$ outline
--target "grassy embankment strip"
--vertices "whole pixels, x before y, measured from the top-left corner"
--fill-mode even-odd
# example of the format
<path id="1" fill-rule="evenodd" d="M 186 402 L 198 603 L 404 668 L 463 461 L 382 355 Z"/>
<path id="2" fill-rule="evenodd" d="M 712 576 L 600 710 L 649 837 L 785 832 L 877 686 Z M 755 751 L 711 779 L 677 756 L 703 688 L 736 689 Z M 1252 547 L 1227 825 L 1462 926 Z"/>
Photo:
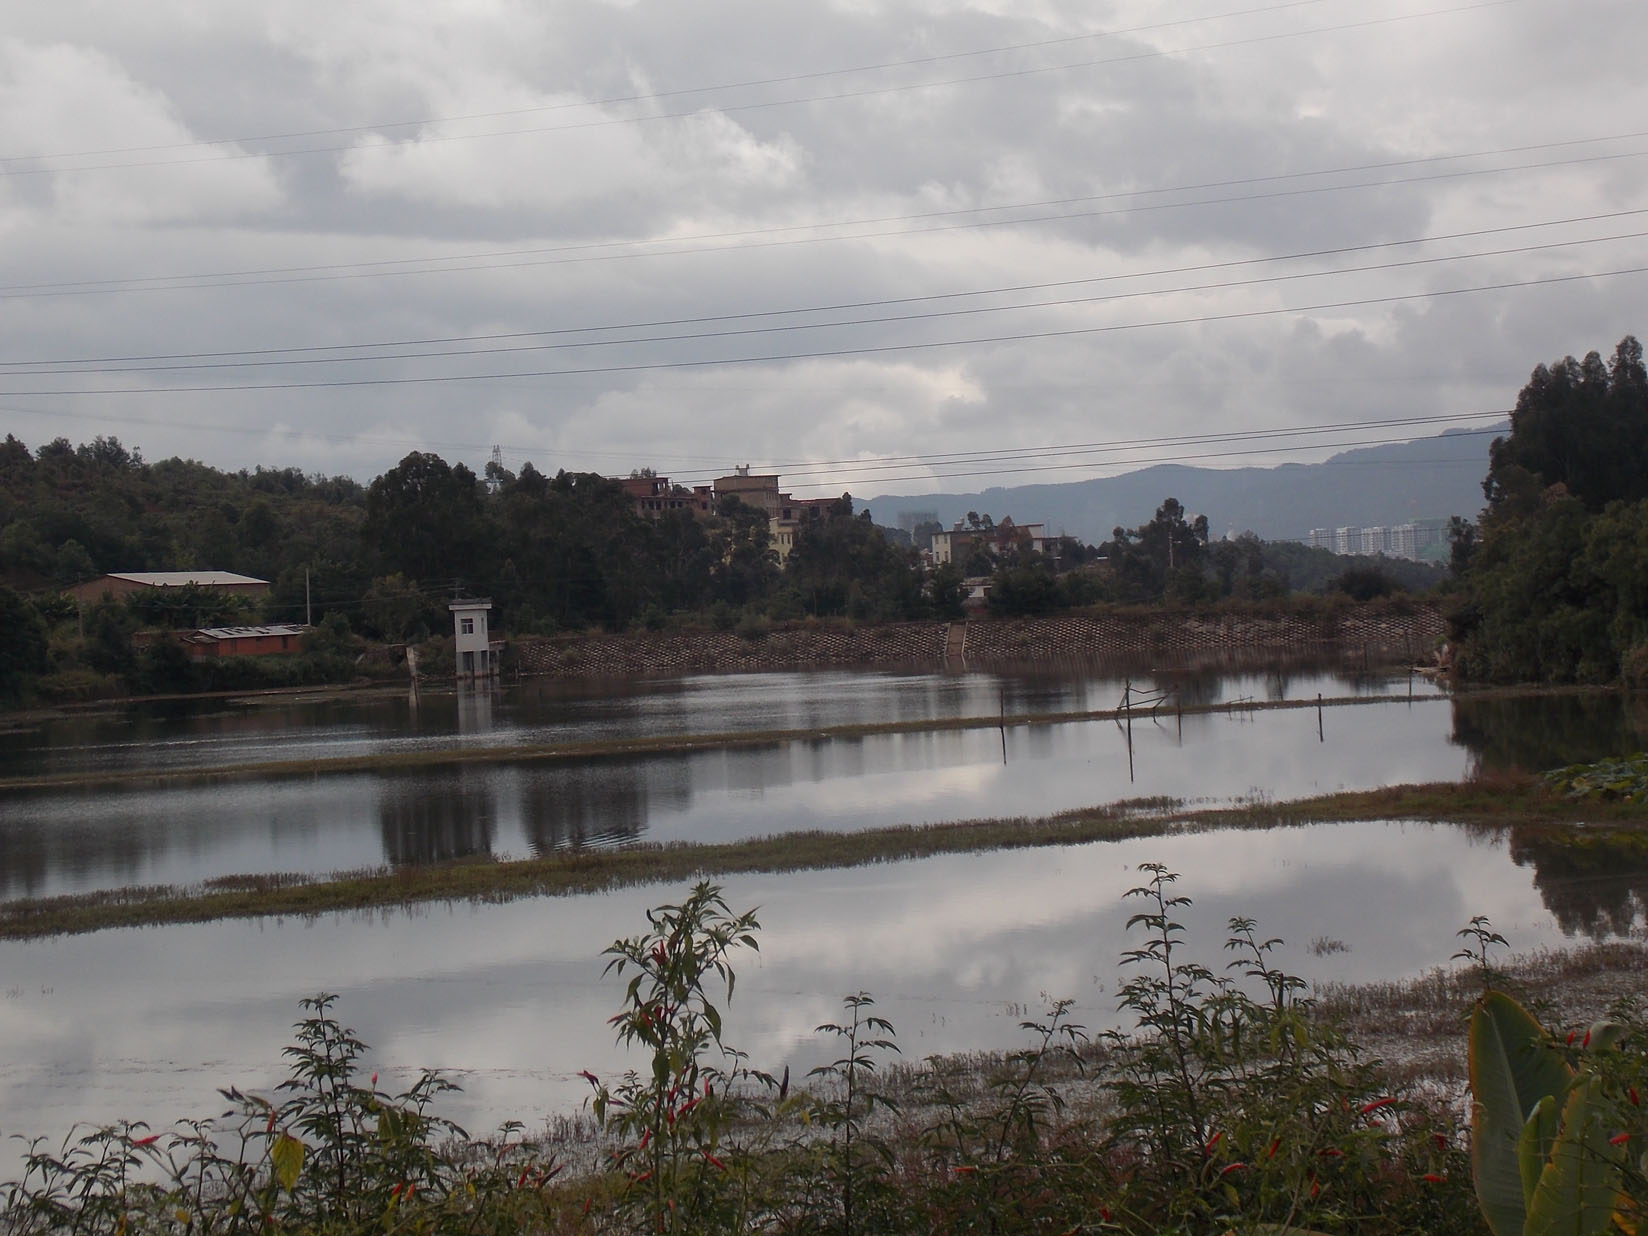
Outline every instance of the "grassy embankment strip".
<path id="1" fill-rule="evenodd" d="M 510 861 L 469 861 L 312 878 L 290 875 L 249 876 L 216 881 L 202 889 L 151 887 L 0 904 L 0 938 L 22 939 L 119 927 L 200 922 L 231 918 L 301 916 L 438 902 L 498 902 L 522 897 L 587 893 L 625 886 L 740 874 L 848 867 L 943 854 L 1072 844 L 1218 828 L 1267 828 L 1346 820 L 1417 819 L 1483 824 L 1643 826 L 1641 807 L 1612 803 L 1577 803 L 1555 796 L 1531 778 L 1489 782 L 1404 786 L 1284 803 L 1197 810 L 1152 800 L 1084 809 L 1038 819 L 1008 818 L 841 833 L 793 833 L 727 844 L 640 845 L 615 849 L 571 849 L 541 858 Z"/>
<path id="2" fill-rule="evenodd" d="M 748 749 L 791 743 L 897 734 L 994 729 L 1101 721 L 1126 721 L 1128 712 L 1110 709 L 1070 712 L 1028 713 L 894 721 L 811 728 L 698 734 L 670 734 L 582 742 L 369 753 L 360 755 L 173 768 L 83 772 L 0 778 L 0 793 L 76 789 L 125 789 L 219 781 L 325 775 L 421 771 L 460 766 L 566 762 L 688 754 L 706 750 Z M 1132 710 L 1133 723 L 1165 722 L 1178 716 L 1394 703 L 1402 697 L 1358 696 L 1318 700 L 1234 701 Z M 1439 695 L 1414 696 L 1413 703 L 1444 702 L 1450 697 Z"/>

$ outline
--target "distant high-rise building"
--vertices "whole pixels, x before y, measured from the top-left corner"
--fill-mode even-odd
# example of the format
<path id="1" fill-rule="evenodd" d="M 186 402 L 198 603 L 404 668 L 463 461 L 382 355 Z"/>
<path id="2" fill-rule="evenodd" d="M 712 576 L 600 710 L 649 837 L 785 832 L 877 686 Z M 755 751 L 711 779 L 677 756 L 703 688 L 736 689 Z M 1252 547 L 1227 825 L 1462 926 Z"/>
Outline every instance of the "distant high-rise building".
<path id="1" fill-rule="evenodd" d="M 1360 527 L 1353 525 L 1347 525 L 1334 529 L 1332 550 L 1337 554 L 1343 555 L 1357 553 L 1360 548 Z"/>

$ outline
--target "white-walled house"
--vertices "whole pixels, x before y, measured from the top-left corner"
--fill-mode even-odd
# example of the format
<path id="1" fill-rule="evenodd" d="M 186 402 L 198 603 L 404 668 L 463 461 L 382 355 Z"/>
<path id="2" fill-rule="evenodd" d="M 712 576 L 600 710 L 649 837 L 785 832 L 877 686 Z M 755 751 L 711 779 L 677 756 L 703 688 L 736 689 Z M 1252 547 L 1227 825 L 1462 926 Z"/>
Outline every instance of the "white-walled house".
<path id="1" fill-rule="evenodd" d="M 453 615 L 455 644 L 454 657 L 457 677 L 461 679 L 494 676 L 499 671 L 490 640 L 489 617 L 491 602 L 489 598 L 454 599 L 448 606 Z"/>

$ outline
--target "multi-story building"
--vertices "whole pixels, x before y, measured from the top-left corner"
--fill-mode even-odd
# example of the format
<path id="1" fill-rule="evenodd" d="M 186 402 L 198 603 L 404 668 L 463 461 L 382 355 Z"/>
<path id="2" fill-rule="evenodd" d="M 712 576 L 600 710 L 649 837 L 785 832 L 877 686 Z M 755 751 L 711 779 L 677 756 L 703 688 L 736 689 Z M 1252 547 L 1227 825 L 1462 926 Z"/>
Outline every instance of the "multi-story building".
<path id="1" fill-rule="evenodd" d="M 717 507 L 729 497 L 736 497 L 740 502 L 764 511 L 769 519 L 770 544 L 782 564 L 793 550 L 800 530 L 807 522 L 824 516 L 839 500 L 834 498 L 798 499 L 779 490 L 779 477 L 775 474 L 752 474 L 742 467 L 731 475 L 718 478 L 713 482 L 712 491 Z"/>
<path id="2" fill-rule="evenodd" d="M 620 479 L 620 483 L 638 515 L 653 520 L 659 519 L 669 511 L 686 510 L 700 516 L 712 513 L 714 502 L 712 490 L 707 486 L 688 487 L 680 485 L 672 485 L 668 477 L 656 476 L 634 476 Z"/>
<path id="3" fill-rule="evenodd" d="M 963 564 L 977 547 L 984 546 L 997 553 L 1012 549 L 1047 552 L 1052 542 L 1046 535 L 1044 524 L 1017 524 L 1008 516 L 988 527 L 976 527 L 958 522 L 953 528 L 933 534 L 932 557 L 933 565 Z"/>

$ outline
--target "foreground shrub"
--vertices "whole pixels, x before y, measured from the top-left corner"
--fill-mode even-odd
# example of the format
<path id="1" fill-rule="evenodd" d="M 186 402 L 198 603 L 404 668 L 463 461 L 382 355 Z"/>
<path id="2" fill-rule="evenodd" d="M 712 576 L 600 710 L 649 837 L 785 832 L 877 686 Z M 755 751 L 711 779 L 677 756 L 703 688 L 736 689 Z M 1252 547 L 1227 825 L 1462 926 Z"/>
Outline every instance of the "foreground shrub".
<path id="1" fill-rule="evenodd" d="M 273 1233 L 771 1233 L 782 1236 L 949 1232 L 1034 1233 L 1485 1233 L 1473 1191 L 1467 1136 L 1448 1112 L 1384 1087 L 1378 1065 L 1315 1014 L 1301 981 L 1273 964 L 1275 946 L 1250 919 L 1231 920 L 1222 972 L 1188 958 L 1173 872 L 1145 864 L 1146 883 L 1128 892 L 1138 946 L 1125 954 L 1121 1005 L 1133 1024 L 1090 1039 L 1063 1001 L 1025 1024 L 1026 1046 L 990 1062 L 935 1061 L 890 1080 L 898 1035 L 864 992 L 845 998 L 841 1020 L 819 1027 L 838 1052 L 799 1087 L 753 1069 L 722 1033 L 739 954 L 757 948 L 755 912 L 735 913 L 711 883 L 648 913 L 648 929 L 609 947 L 607 973 L 626 982 L 612 1024 L 619 1041 L 640 1053 L 637 1068 L 607 1082 L 588 1074 L 602 1157 L 573 1178 L 516 1124 L 479 1141 L 432 1110 L 449 1083 L 431 1072 L 397 1095 L 361 1079 L 365 1045 L 334 1017 L 332 996 L 307 1000 L 275 1099 L 227 1090 L 228 1112 L 160 1134 L 127 1123 L 72 1135 L 59 1149 L 30 1143 L 21 1178 L 0 1188 L 0 1230 L 16 1236 Z M 1506 1156 L 1527 1139 L 1553 1163 L 1566 1136 L 1594 1196 L 1582 1213 L 1632 1221 L 1644 1193 L 1637 1095 L 1648 1083 L 1633 1017 L 1564 1047 L 1495 997 L 1485 998 L 1514 1088 L 1495 1098 L 1477 1077 L 1488 1030 L 1471 1030 L 1478 1119 L 1493 1118 L 1499 1141 L 1478 1132 L 1476 1149 L 1494 1145 L 1495 1216 L 1515 1215 Z M 1476 919 L 1467 955 L 1491 982 L 1487 947 L 1502 940 Z M 1536 1049 L 1548 1063 L 1525 1087 L 1522 1060 Z M 1524 1135 L 1523 1090 L 1535 1101 L 1534 1133 Z M 1494 1217 L 1495 1236 L 1519 1230 Z"/>

